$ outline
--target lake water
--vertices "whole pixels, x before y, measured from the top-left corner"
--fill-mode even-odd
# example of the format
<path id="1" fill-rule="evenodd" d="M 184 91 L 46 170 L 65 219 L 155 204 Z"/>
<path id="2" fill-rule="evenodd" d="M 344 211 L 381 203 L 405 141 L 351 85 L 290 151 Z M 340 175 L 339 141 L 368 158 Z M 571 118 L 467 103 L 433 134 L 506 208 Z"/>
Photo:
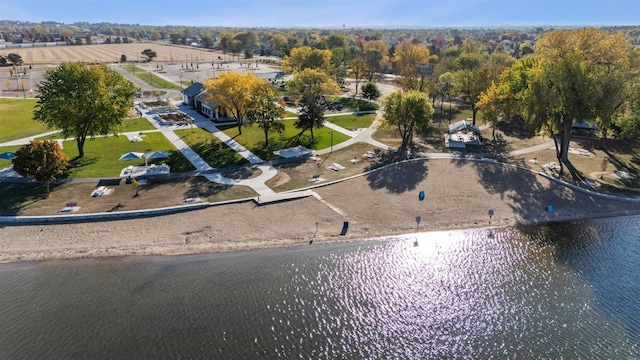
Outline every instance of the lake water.
<path id="1" fill-rule="evenodd" d="M 140 358 L 262 359 L 269 358 L 333 359 L 512 358 L 640 358 L 640 216 L 516 228 L 485 229 L 415 234 L 381 240 L 370 240 L 266 250 L 173 257 L 134 257 L 72 260 L 0 265 L 0 359 L 82 358 L 87 359 Z"/>

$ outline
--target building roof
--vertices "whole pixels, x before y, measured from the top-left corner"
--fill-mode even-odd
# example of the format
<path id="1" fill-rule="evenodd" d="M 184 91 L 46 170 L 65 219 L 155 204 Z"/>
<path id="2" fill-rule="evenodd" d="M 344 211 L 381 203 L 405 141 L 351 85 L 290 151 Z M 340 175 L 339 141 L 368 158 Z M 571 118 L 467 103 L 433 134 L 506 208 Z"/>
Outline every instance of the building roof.
<path id="1" fill-rule="evenodd" d="M 200 93 L 194 97 L 197 101 L 199 101 L 204 104 L 208 105 L 212 107 L 217 107 L 218 105 L 217 103 L 209 102 L 205 101 L 206 96 L 206 92 L 202 92 Z"/>
<path id="2" fill-rule="evenodd" d="M 454 133 L 463 130 L 469 130 L 474 132 L 475 133 L 480 134 L 480 130 L 475 126 L 466 122 L 465 120 L 462 120 L 455 123 L 449 125 L 449 133 Z"/>
<path id="3" fill-rule="evenodd" d="M 195 83 L 186 88 L 182 91 L 182 93 L 190 97 L 194 97 L 200 93 L 204 90 L 204 88 L 203 84 L 199 82 L 195 82 Z"/>

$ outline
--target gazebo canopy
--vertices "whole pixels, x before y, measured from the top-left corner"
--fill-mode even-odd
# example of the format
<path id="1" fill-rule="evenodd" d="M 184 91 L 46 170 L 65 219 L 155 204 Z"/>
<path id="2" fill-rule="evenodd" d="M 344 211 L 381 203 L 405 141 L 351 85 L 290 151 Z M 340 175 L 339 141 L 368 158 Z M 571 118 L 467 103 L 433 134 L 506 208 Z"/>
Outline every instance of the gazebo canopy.
<path id="1" fill-rule="evenodd" d="M 480 134 L 480 130 L 475 126 L 471 124 L 469 124 L 466 120 L 462 120 L 455 123 L 449 125 L 449 133 L 455 133 L 459 131 L 466 130 L 472 131 L 473 132 L 477 134 Z"/>

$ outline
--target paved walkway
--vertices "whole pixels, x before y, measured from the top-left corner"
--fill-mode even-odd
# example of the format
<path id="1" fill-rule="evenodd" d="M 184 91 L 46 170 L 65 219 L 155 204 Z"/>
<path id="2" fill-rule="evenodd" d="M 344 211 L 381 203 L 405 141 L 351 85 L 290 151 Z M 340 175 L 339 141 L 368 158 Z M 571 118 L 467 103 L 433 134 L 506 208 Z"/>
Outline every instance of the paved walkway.
<path id="1" fill-rule="evenodd" d="M 190 116 L 194 119 L 194 126 L 207 130 L 217 138 L 249 161 L 251 165 L 262 172 L 259 176 L 249 179 L 233 179 L 222 176 L 220 170 L 212 167 L 182 140 L 174 131 L 185 127 L 170 125 L 164 122 L 150 109 L 141 105 L 137 106 L 141 113 L 156 129 L 123 133 L 123 135 L 130 137 L 141 133 L 156 132 L 161 132 L 187 160 L 193 164 L 197 172 L 210 181 L 227 185 L 241 185 L 248 186 L 261 196 L 277 200 L 277 194 L 266 185 L 267 181 L 277 175 L 277 170 L 220 130 L 210 119 L 206 118 L 190 107 L 183 104 L 177 104 L 179 110 Z M 382 111 L 375 111 L 376 117 L 370 127 L 354 131 L 343 128 L 329 121 L 324 122 L 326 127 L 349 136 L 349 140 L 336 144 L 330 148 L 314 151 L 314 155 L 321 155 L 345 148 L 359 142 L 366 143 L 384 150 L 393 148 L 372 138 L 373 134 L 379 125 L 382 117 Z M 33 139 L 57 133 L 61 131 L 52 131 L 46 133 L 2 143 L 0 146 L 14 146 L 27 144 Z M 511 155 L 520 155 L 553 147 L 553 141 L 539 145 L 511 152 Z M 145 90 L 153 90 L 148 85 L 118 66 L 111 66 L 117 71 L 121 73 Z M 444 153 L 422 153 L 423 157 L 431 159 L 448 159 L 459 158 L 458 154 Z M 370 111 L 362 111 L 360 112 L 341 112 L 324 115 L 327 118 L 344 115 L 374 113 Z M 298 113 L 298 108 L 284 107 L 288 112 Z M 176 97 L 179 93 L 175 91 L 169 91 L 170 97 Z M 62 140 L 58 140 L 62 146 Z"/>

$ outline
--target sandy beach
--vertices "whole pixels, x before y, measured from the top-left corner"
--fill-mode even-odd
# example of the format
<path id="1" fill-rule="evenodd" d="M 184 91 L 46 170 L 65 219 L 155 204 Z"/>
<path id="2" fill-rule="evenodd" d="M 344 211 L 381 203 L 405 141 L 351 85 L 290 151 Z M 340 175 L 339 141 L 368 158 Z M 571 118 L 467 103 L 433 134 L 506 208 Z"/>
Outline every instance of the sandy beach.
<path id="1" fill-rule="evenodd" d="M 303 245 L 315 243 L 379 237 L 407 233 L 510 225 L 622 215 L 640 214 L 640 204 L 599 198 L 569 188 L 531 172 L 497 164 L 449 160 L 420 160 L 395 165 L 346 181 L 313 189 L 318 196 L 258 206 L 252 201 L 150 218 L 98 222 L 16 226 L 0 223 L 0 262 L 30 261 L 90 257 L 141 255 L 170 255 Z M 348 232 L 341 236 L 344 221 L 349 223 Z M 418 194 L 423 190 L 427 197 L 420 202 Z M 489 210 L 495 211 L 490 223 L 488 214 Z M 546 205 L 552 205 L 554 212 L 548 212 Z"/>

